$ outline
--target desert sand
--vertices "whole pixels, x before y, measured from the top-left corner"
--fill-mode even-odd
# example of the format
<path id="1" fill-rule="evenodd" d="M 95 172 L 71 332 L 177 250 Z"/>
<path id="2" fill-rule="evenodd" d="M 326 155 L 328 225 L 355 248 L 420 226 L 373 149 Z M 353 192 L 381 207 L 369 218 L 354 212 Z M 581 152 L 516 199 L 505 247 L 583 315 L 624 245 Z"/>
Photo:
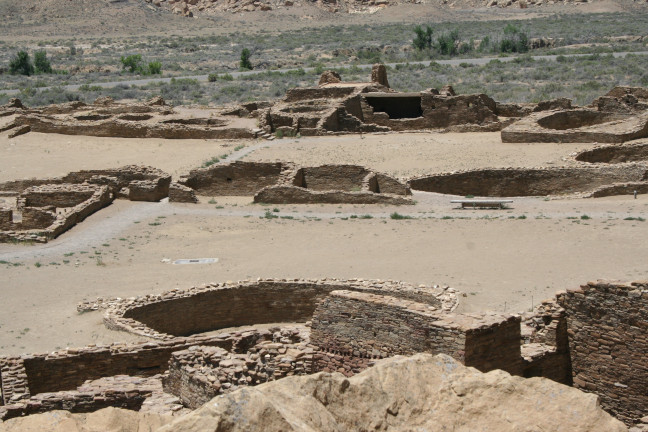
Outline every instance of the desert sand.
<path id="1" fill-rule="evenodd" d="M 453 286 L 461 292 L 461 311 L 490 311 L 523 312 L 559 291 L 598 278 L 630 280 L 647 279 L 645 221 L 624 218 L 648 218 L 648 196 L 589 199 L 569 198 L 516 198 L 508 210 L 461 210 L 450 205 L 450 196 L 416 192 L 414 206 L 392 207 L 373 205 L 254 205 L 250 197 L 201 197 L 200 205 L 117 201 L 53 241 L 43 245 L 0 244 L 0 278 L 4 287 L 0 315 L 0 353 L 49 351 L 61 347 L 142 339 L 103 328 L 101 312 L 77 314 L 76 303 L 101 297 L 127 297 L 214 282 L 262 277 L 322 277 L 391 279 Z M 256 149 L 246 159 L 283 159 L 305 164 L 347 161 L 401 176 L 469 168 L 473 166 L 533 166 L 550 162 L 566 164 L 572 151 L 593 146 L 556 144 L 502 145 L 494 133 L 456 134 L 426 133 L 335 137 L 248 142 L 245 151 Z M 29 134 L 10 140 L 1 134 L 2 179 L 61 175 L 71 170 L 108 167 L 131 163 L 145 163 L 167 170 L 176 176 L 196 166 L 208 157 L 232 149 L 239 141 L 128 140 Z M 218 263 L 202 265 L 175 265 L 162 260 L 215 257 Z M 414 217 L 407 220 L 390 219 L 393 212 Z M 280 218 L 266 219 L 266 211 Z"/>

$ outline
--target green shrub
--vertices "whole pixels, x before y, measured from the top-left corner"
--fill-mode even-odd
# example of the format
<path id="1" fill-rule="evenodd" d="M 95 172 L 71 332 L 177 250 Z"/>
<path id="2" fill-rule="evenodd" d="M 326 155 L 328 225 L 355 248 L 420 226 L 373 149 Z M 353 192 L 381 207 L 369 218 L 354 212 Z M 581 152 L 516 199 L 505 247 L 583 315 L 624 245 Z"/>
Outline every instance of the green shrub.
<path id="1" fill-rule="evenodd" d="M 250 60 L 251 54 L 249 50 L 250 49 L 244 48 L 241 53 L 240 58 L 240 68 L 242 69 L 251 70 L 254 68 L 253 67 Z"/>
<path id="2" fill-rule="evenodd" d="M 158 61 L 148 62 L 148 73 L 152 75 L 161 74 L 162 72 L 162 66 L 161 62 Z"/>
<path id="3" fill-rule="evenodd" d="M 445 55 L 456 55 L 458 52 L 457 47 L 459 39 L 459 35 L 458 30 L 454 30 L 449 33 L 444 34 L 440 35 L 437 39 L 437 47 L 440 54 Z"/>
<path id="4" fill-rule="evenodd" d="M 217 81 L 219 77 L 218 74 L 214 73 L 210 73 L 208 76 L 208 82 L 215 82 Z"/>
<path id="5" fill-rule="evenodd" d="M 49 59 L 48 59 L 45 51 L 37 51 L 34 55 L 34 67 L 36 73 L 45 73 L 49 74 L 52 73 L 52 68 Z"/>
<path id="6" fill-rule="evenodd" d="M 9 67 L 10 73 L 15 75 L 16 74 L 24 75 L 28 76 L 34 74 L 34 67 L 32 63 L 28 53 L 25 51 L 19 51 L 16 56 L 11 59 Z"/>

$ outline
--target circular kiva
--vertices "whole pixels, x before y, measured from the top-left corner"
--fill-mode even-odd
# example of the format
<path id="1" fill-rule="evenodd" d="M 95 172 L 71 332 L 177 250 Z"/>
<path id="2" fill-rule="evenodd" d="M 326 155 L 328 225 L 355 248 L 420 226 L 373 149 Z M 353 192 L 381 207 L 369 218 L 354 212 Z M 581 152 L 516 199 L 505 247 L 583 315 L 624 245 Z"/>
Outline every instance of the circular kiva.
<path id="1" fill-rule="evenodd" d="M 328 279 L 259 279 L 205 285 L 184 290 L 175 289 L 158 295 L 149 295 L 133 298 L 112 300 L 100 306 L 105 309 L 104 324 L 111 329 L 125 331 L 152 338 L 169 340 L 181 336 L 188 336 L 225 328 L 268 323 L 306 322 L 310 320 L 318 303 L 333 291 L 340 290 L 355 291 L 386 295 L 429 305 L 431 309 L 450 312 L 458 306 L 458 299 L 453 288 L 421 285 L 415 286 L 404 282 L 355 279 L 348 280 Z"/>

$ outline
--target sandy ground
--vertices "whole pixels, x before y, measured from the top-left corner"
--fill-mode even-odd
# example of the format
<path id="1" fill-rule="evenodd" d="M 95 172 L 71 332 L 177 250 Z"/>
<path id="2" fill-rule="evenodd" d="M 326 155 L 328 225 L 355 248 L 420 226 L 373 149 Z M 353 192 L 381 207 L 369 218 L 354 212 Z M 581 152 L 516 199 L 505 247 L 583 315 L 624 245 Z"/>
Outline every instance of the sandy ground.
<path id="1" fill-rule="evenodd" d="M 576 151 L 591 148 L 594 144 L 566 144 L 538 143 L 530 144 L 502 143 L 499 132 L 491 133 L 413 133 L 352 135 L 333 137 L 304 138 L 278 141 L 270 147 L 257 151 L 242 159 L 251 161 L 270 160 L 293 161 L 302 165 L 313 165 L 337 163 L 359 164 L 399 177 L 410 177 L 434 173 L 489 167 L 525 167 L 566 165 L 569 160 L 568 155 Z"/>
<path id="2" fill-rule="evenodd" d="M 415 192 L 416 205 L 403 207 L 326 205 L 263 206 L 251 204 L 251 197 L 201 197 L 201 204 L 138 203 L 119 200 L 46 245 L 0 244 L 0 353 L 43 352 L 61 347 L 141 339 L 131 335 L 105 330 L 100 312 L 77 314 L 76 303 L 98 297 L 126 297 L 213 282 L 261 277 L 356 277 L 404 280 L 412 283 L 447 284 L 461 291 L 462 311 L 494 310 L 520 313 L 562 289 L 600 278 L 629 280 L 648 279 L 646 232 L 648 224 L 635 218 L 648 219 L 648 196 L 593 199 L 568 199 L 516 198 L 510 210 L 464 210 L 453 208 L 449 196 Z M 536 145 L 500 144 L 497 134 L 392 134 L 266 141 L 132 140 L 29 134 L 7 141 L 6 134 L 0 134 L 0 179 L 62 175 L 72 170 L 117 166 L 129 163 L 146 163 L 176 174 L 188 171 L 209 157 L 229 151 L 236 145 L 249 144 L 242 152 L 256 149 L 247 159 L 284 159 L 306 164 L 332 163 L 360 163 L 382 171 L 403 175 L 463 169 L 475 166 L 531 166 L 550 163 L 562 164 L 571 152 L 592 145 L 540 144 Z M 162 259 L 217 257 L 219 263 L 206 265 L 169 265 Z M 392 220 L 389 215 L 394 212 L 413 217 L 408 220 Z M 266 212 L 280 218 L 267 219 Z"/>
<path id="3" fill-rule="evenodd" d="M 254 140 L 181 140 L 112 138 L 30 133 L 11 139 L 7 138 L 8 133 L 0 133 L 0 181 L 14 180 L 24 178 L 62 176 L 74 170 L 112 168 L 130 164 L 143 164 L 162 169 L 175 177 L 201 165 L 205 160 L 232 152 L 235 146 L 250 144 Z"/>

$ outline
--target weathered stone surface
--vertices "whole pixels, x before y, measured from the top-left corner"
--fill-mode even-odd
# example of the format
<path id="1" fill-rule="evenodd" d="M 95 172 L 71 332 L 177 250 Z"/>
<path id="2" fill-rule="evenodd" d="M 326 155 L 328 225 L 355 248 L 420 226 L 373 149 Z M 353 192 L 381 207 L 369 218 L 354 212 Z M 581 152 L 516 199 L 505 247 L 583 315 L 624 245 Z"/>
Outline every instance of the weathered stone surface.
<path id="1" fill-rule="evenodd" d="M 332 84 L 341 82 L 341 78 L 339 74 L 335 71 L 327 70 L 322 73 L 318 84 L 320 86 L 328 84 Z"/>
<path id="2" fill-rule="evenodd" d="M 349 379 L 338 373 L 322 373 L 301 377 L 289 377 L 278 381 L 240 390 L 214 399 L 196 411 L 162 428 L 159 432 L 216 430 L 226 432 L 257 430 L 271 431 L 324 431 L 373 430 L 396 431 L 417 429 L 466 431 L 487 430 L 499 431 L 542 430 L 578 432 L 621 432 L 627 430 L 622 423 L 614 419 L 598 407 L 595 396 L 540 378 L 522 379 L 501 371 L 493 371 L 485 374 L 463 366 L 448 356 L 419 354 L 412 357 L 398 357 L 378 362 L 375 366 Z"/>
<path id="3" fill-rule="evenodd" d="M 590 109 L 572 109 L 534 113 L 510 125 L 502 130 L 501 137 L 503 142 L 584 142 L 619 143 L 648 136 L 648 111 L 633 115 L 610 112 L 603 112 Z"/>
<path id="4" fill-rule="evenodd" d="M 608 281 L 597 281 L 581 286 L 581 290 L 574 290 L 558 295 L 557 302 L 565 309 L 567 319 L 570 351 L 575 387 L 598 395 L 604 409 L 630 425 L 648 412 L 648 370 L 646 366 L 645 353 L 648 346 L 647 332 L 648 326 L 648 283 L 639 281 L 630 284 Z"/>
<path id="5" fill-rule="evenodd" d="M 388 88 L 390 87 L 388 82 L 387 75 L 387 71 L 385 65 L 381 64 L 374 64 L 372 67 L 371 78 L 371 82 L 376 83 L 383 86 Z"/>
<path id="6" fill-rule="evenodd" d="M 499 197 L 534 196 L 556 195 L 587 192 L 591 192 L 598 187 L 615 183 L 640 181 L 644 179 L 647 169 L 646 165 L 634 164 L 626 164 L 617 166 L 594 166 L 550 168 L 524 168 L 486 169 L 442 174 L 413 178 L 408 183 L 412 189 L 424 191 L 458 195 L 467 195 Z"/>
<path id="7" fill-rule="evenodd" d="M 172 182 L 169 187 L 169 202 L 197 203 L 198 201 L 194 190 L 186 186 L 176 182 Z"/>
<path id="8" fill-rule="evenodd" d="M 127 409 L 108 407 L 92 413 L 74 414 L 64 410 L 58 410 L 30 416 L 12 419 L 0 424 L 0 431 L 5 432 L 104 432 L 110 431 L 131 432 L 152 432 L 157 430 L 162 426 L 169 423 L 174 419 L 171 415 L 155 414 L 139 412 Z"/>

